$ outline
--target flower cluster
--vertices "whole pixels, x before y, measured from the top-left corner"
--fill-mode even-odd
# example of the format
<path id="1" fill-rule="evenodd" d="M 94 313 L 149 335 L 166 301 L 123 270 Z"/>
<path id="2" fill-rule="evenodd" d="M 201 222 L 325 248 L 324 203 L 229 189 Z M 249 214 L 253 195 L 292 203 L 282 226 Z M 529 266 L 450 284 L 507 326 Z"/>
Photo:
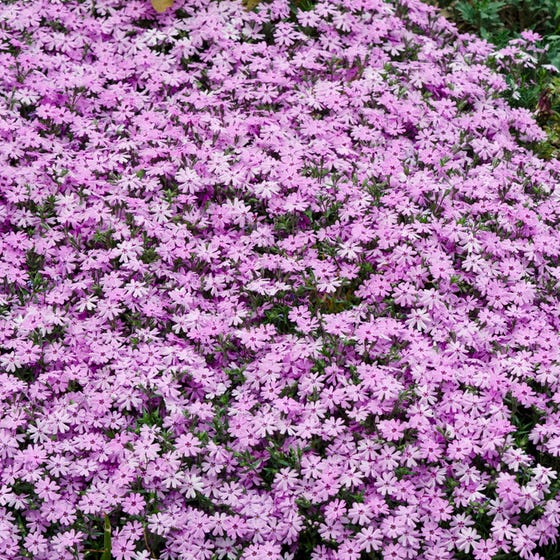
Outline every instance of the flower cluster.
<path id="1" fill-rule="evenodd" d="M 556 542 L 560 518 L 558 469 L 560 460 L 559 162 L 542 162 L 529 148 L 544 136 L 527 111 L 509 107 L 502 97 L 508 85 L 490 66 L 491 46 L 457 31 L 431 8 L 415 0 L 325 0 L 294 12 L 287 0 L 273 0 L 252 13 L 229 1 L 186 0 L 159 16 L 145 0 L 32 0 L 0 3 L 0 433 L 0 557 L 7 560 L 96 558 L 110 527 L 111 556 L 116 560 L 267 559 L 357 560 L 367 558 L 431 560 L 513 558 L 540 560 Z"/>

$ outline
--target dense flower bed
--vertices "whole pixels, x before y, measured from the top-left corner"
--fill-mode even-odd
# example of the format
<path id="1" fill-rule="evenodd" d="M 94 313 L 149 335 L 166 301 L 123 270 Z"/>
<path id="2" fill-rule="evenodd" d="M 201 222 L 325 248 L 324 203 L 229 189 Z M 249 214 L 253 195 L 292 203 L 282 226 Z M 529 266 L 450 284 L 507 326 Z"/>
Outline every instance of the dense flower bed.
<path id="1" fill-rule="evenodd" d="M 532 36 L 492 58 L 491 46 L 457 32 L 431 8 L 413 0 L 329 0 L 293 14 L 286 0 L 275 0 L 250 14 L 234 2 L 181 2 L 159 17 L 145 0 L 35 0 L 0 3 L 0 235 L 0 558 L 5 559 L 148 559 L 309 559 L 314 560 L 543 558 L 555 543 L 560 519 L 558 468 L 560 451 L 559 163 L 540 161 L 526 146 L 544 137 L 527 111 L 510 109 L 500 97 L 507 85 L 488 65 L 530 59 Z"/>

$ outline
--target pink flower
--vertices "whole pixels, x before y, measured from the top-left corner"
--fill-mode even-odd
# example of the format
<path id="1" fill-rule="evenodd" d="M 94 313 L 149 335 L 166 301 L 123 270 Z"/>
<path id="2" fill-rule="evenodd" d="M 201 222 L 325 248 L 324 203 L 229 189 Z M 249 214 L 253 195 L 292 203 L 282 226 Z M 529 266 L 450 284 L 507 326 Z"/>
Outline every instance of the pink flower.
<path id="1" fill-rule="evenodd" d="M 389 473 L 383 473 L 377 481 L 375 485 L 378 491 L 384 496 L 390 494 L 394 491 L 397 480 L 393 474 Z"/>
<path id="2" fill-rule="evenodd" d="M 491 539 L 479 540 L 473 544 L 473 554 L 476 560 L 491 560 L 497 554 L 499 550 L 498 548 Z"/>
<path id="3" fill-rule="evenodd" d="M 122 500 L 122 507 L 125 512 L 131 515 L 137 515 L 143 511 L 144 511 L 146 503 L 143 497 L 138 494 L 134 493 L 129 495 Z"/>
<path id="4" fill-rule="evenodd" d="M 366 527 L 361 530 L 358 534 L 356 538 L 356 542 L 359 546 L 361 550 L 363 550 L 368 553 L 374 551 L 379 551 L 382 546 L 382 539 L 383 535 L 381 531 L 372 527 Z"/>
<path id="5" fill-rule="evenodd" d="M 533 526 L 523 526 L 518 528 L 512 540 L 513 549 L 519 554 L 521 558 L 529 558 L 532 552 L 536 547 L 537 534 Z"/>
<path id="6" fill-rule="evenodd" d="M 468 553 L 478 540 L 480 540 L 480 535 L 471 527 L 465 527 L 460 530 L 457 536 L 455 541 L 455 545 L 458 550 Z"/>

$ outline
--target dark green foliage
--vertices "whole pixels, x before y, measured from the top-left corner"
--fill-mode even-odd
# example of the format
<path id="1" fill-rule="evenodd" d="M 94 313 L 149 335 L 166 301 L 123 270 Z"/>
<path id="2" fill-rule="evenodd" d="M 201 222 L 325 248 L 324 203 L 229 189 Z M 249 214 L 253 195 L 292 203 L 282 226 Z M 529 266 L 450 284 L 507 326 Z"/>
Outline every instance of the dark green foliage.
<path id="1" fill-rule="evenodd" d="M 444 10 L 444 15 L 456 22 L 462 32 L 473 32 L 500 46 L 504 46 L 507 41 L 518 36 L 520 32 L 529 29 L 543 36 L 545 40 L 551 47 L 551 60 L 555 58 L 560 62 L 560 43 L 557 36 L 560 24 L 560 4 L 555 0 L 432 0 L 428 3 L 436 4 Z"/>

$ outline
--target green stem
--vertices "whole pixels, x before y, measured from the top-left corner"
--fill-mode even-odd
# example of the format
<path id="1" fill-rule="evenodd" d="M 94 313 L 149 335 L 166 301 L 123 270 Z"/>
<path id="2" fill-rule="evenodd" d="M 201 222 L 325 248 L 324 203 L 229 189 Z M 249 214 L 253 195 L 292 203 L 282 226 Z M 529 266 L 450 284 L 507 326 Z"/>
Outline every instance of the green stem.
<path id="1" fill-rule="evenodd" d="M 104 550 L 102 555 L 101 560 L 112 560 L 112 555 L 111 530 L 111 526 L 109 518 L 107 514 L 105 514 L 104 521 Z"/>

